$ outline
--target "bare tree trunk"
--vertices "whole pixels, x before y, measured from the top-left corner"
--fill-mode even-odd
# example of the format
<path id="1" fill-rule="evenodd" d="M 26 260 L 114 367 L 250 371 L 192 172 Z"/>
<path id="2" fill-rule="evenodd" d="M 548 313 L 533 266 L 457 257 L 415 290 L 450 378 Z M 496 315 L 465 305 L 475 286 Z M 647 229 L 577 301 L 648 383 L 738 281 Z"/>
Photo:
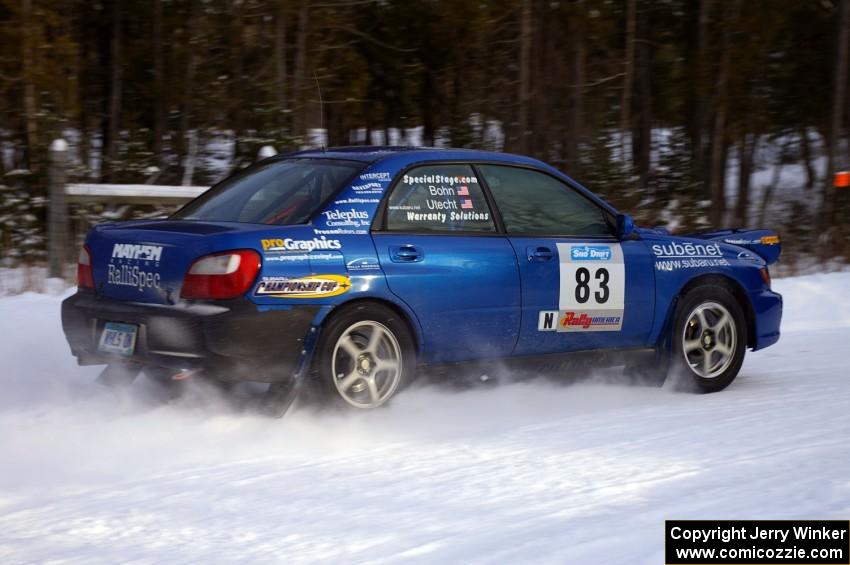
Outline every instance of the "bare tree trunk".
<path id="1" fill-rule="evenodd" d="M 572 36 L 574 40 L 572 75 L 573 85 L 571 91 L 572 96 L 571 113 L 569 122 L 570 126 L 566 133 L 566 163 L 572 175 L 581 176 L 580 167 L 580 147 L 583 140 L 584 124 L 584 84 L 586 80 L 586 43 L 584 31 L 585 23 L 585 0 L 576 0 L 576 15 L 571 22 Z"/>
<path id="2" fill-rule="evenodd" d="M 166 125 L 165 106 L 163 37 L 163 0 L 153 0 L 153 33 L 154 67 L 154 105 L 153 152 L 158 163 L 163 164 L 163 140 Z"/>
<path id="3" fill-rule="evenodd" d="M 529 154 L 531 137 L 530 124 L 531 98 L 531 51 L 533 35 L 532 26 L 532 0 L 522 0 L 520 20 L 519 86 L 518 99 L 519 103 L 518 128 L 518 134 L 519 152 Z"/>
<path id="4" fill-rule="evenodd" d="M 193 167 L 189 160 L 193 158 L 191 144 L 195 141 L 188 138 L 192 119 L 194 93 L 194 77 L 197 64 L 196 30 L 199 22 L 200 0 L 192 0 L 190 7 L 190 15 L 185 29 L 186 41 L 186 63 L 181 104 L 182 111 L 180 116 L 178 136 L 177 135 L 178 154 L 182 162 L 181 176 L 185 179 L 186 168 Z"/>
<path id="5" fill-rule="evenodd" d="M 779 155 L 774 166 L 773 173 L 770 183 L 764 187 L 764 191 L 762 195 L 762 200 L 759 211 L 758 226 L 762 226 L 766 225 L 767 211 L 774 191 L 781 179 L 782 165 L 782 160 L 781 156 L 785 149 L 783 145 L 780 151 Z"/>
<path id="6" fill-rule="evenodd" d="M 806 181 L 805 188 L 810 189 L 814 187 L 816 180 L 816 172 L 812 163 L 812 158 L 811 147 L 807 128 L 805 126 L 801 126 L 799 130 L 801 152 L 801 156 L 806 173 Z"/>
<path id="7" fill-rule="evenodd" d="M 726 4 L 726 11 L 723 23 L 722 52 L 716 87 L 717 98 L 713 128 L 712 139 L 711 171 L 710 178 L 711 188 L 710 192 L 712 201 L 710 217 L 710 221 L 715 227 L 723 223 L 726 208 L 725 197 L 725 157 L 724 152 L 726 148 L 725 138 L 728 101 L 728 85 L 730 69 L 732 40 L 732 27 L 736 26 L 742 0 L 734 0 L 734 3 Z"/>
<path id="8" fill-rule="evenodd" d="M 435 96 L 434 87 L 434 83 L 431 70 L 427 66 L 423 69 L 421 81 L 421 99 L 420 104 L 423 122 L 423 143 L 428 146 L 434 146 L 436 130 L 433 106 L 433 100 Z"/>
<path id="9" fill-rule="evenodd" d="M 694 107 L 692 142 L 693 169 L 694 175 L 706 182 L 706 148 L 704 141 L 704 132 L 706 131 L 707 99 L 706 93 L 707 89 L 708 37 L 708 24 L 710 5 L 711 0 L 700 0 L 697 28 L 696 79 L 694 87 L 695 98 Z M 705 188 L 710 191 L 710 186 L 705 182 Z"/>
<path id="10" fill-rule="evenodd" d="M 114 181 L 114 166 L 117 161 L 118 153 L 118 140 L 120 129 L 120 124 L 122 85 L 122 32 L 123 0 L 114 0 L 112 19 L 112 31 L 110 53 L 110 90 L 107 138 L 105 142 L 105 154 L 104 165 L 107 178 Z"/>
<path id="11" fill-rule="evenodd" d="M 746 134 L 742 136 L 739 146 L 739 154 L 738 189 L 735 211 L 735 218 L 736 224 L 740 227 L 745 227 L 747 223 L 747 214 L 750 197 L 750 192 L 754 154 L 758 141 L 758 137 L 754 134 Z"/>
<path id="12" fill-rule="evenodd" d="M 286 21 L 285 4 L 284 0 L 278 0 L 276 5 L 275 20 L 275 36 L 274 47 L 275 69 L 275 83 L 278 112 L 278 118 L 277 122 L 279 127 L 283 127 L 285 113 L 287 102 L 287 52 Z"/>
<path id="13" fill-rule="evenodd" d="M 256 148 L 250 147 L 244 142 L 245 138 L 244 133 L 246 129 L 244 117 L 245 113 L 242 92 L 244 81 L 244 53 L 243 49 L 244 39 L 244 4 L 240 2 L 230 2 L 230 20 L 228 31 L 230 46 L 229 58 L 231 79 L 228 84 L 229 97 L 230 103 L 227 109 L 230 128 L 235 132 L 235 139 L 234 152 L 237 163 L 252 163 L 256 156 Z"/>
<path id="14" fill-rule="evenodd" d="M 652 49 L 649 34 L 648 10 L 641 10 L 637 15 L 637 26 L 635 34 L 635 41 L 639 37 L 640 41 L 635 50 L 634 85 L 638 111 L 637 122 L 633 124 L 632 143 L 632 149 L 633 163 L 640 180 L 641 187 L 647 188 L 650 173 L 652 140 L 652 95 L 651 90 L 652 58 Z"/>
<path id="15" fill-rule="evenodd" d="M 625 51 L 623 65 L 623 89 L 621 103 L 620 131 L 621 135 L 621 157 L 624 167 L 628 168 L 631 163 L 626 141 L 626 135 L 631 129 L 631 117 L 634 75 L 635 41 L 637 22 L 637 0 L 626 0 L 626 18 Z"/>
<path id="16" fill-rule="evenodd" d="M 304 136 L 306 132 L 306 114 L 307 110 L 303 93 L 305 81 L 307 49 L 307 43 L 309 16 L 309 0 L 302 0 L 299 10 L 298 25 L 296 39 L 295 73 L 292 96 L 293 101 L 297 101 L 297 105 L 295 117 L 294 132 L 295 136 Z"/>
<path id="17" fill-rule="evenodd" d="M 840 17 L 833 91 L 833 101 L 829 133 L 827 157 L 828 157 L 827 176 L 823 184 L 822 213 L 820 214 L 822 225 L 821 231 L 825 231 L 833 226 L 835 222 L 835 190 L 832 182 L 839 165 L 839 150 L 846 100 L 846 88 L 848 69 L 848 49 L 850 49 L 850 0 L 840 0 L 839 7 Z"/>
<path id="18" fill-rule="evenodd" d="M 37 112 L 35 89 L 33 78 L 35 61 L 33 48 L 34 34 L 32 16 L 32 0 L 22 0 L 21 7 L 22 26 L 21 31 L 22 38 L 21 45 L 22 50 L 21 57 L 23 92 L 24 128 L 26 146 L 25 151 L 25 164 L 31 170 L 36 171 L 39 167 L 37 156 L 38 141 Z"/>

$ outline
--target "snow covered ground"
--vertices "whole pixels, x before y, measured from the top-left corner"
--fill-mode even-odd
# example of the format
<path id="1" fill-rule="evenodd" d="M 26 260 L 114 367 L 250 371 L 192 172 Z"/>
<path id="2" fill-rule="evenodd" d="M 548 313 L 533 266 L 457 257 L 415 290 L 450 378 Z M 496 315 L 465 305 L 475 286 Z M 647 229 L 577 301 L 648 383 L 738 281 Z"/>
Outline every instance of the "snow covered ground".
<path id="1" fill-rule="evenodd" d="M 156 387 L 140 381 L 126 394 L 116 395 L 91 383 L 98 369 L 75 367 L 60 331 L 57 297 L 28 294 L 0 300 L 0 563 L 63 561 L 93 563 L 283 562 L 662 563 L 664 518 L 848 518 L 850 514 L 850 300 L 850 272 L 775 281 L 786 300 L 784 335 L 778 346 L 748 356 L 739 379 L 723 393 L 699 397 L 660 389 L 589 383 L 567 386 L 533 381 L 460 390 L 431 385 L 409 390 L 387 408 L 370 414 L 297 410 L 282 421 L 263 418 L 198 392 L 175 404 L 164 404 Z"/>

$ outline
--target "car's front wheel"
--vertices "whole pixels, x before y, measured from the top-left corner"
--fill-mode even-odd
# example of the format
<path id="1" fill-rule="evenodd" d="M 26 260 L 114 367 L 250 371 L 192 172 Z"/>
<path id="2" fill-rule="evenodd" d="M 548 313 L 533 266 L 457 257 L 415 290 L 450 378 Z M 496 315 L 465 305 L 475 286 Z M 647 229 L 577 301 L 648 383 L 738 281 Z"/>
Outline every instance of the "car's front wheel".
<path id="1" fill-rule="evenodd" d="M 415 349 L 406 322 L 390 308 L 374 303 L 364 303 L 348 307 L 332 318 L 324 329 L 317 352 L 318 379 L 326 394 L 356 408 L 373 409 L 385 404 L 410 380 L 415 369 Z"/>
<path id="2" fill-rule="evenodd" d="M 747 341 L 745 317 L 740 305 L 731 292 L 720 286 L 700 286 L 687 293 L 680 302 L 677 308 L 673 331 L 673 377 L 676 388 L 705 392 L 714 392 L 726 388 L 736 377 L 743 362 Z"/>

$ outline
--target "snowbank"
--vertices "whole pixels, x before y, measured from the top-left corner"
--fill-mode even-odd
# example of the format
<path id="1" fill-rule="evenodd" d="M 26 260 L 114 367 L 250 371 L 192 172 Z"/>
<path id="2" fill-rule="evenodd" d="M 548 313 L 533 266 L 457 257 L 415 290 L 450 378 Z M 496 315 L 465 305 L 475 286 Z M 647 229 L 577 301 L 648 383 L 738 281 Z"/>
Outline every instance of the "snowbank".
<path id="1" fill-rule="evenodd" d="M 725 392 L 706 396 L 592 383 L 568 386 L 537 381 L 457 390 L 433 385 L 409 390 L 384 410 L 368 414 L 299 410 L 281 421 L 262 418 L 212 394 L 196 391 L 177 404 L 164 403 L 161 390 L 142 381 L 127 394 L 113 394 L 91 383 L 98 369 L 74 366 L 59 327 L 59 298 L 30 294 L 0 299 L 0 454 L 0 562 L 59 560 L 84 563 L 239 561 L 303 563 L 319 561 L 661 563 L 664 518 L 846 518 L 850 512 L 850 396 L 844 351 L 850 341 L 849 272 L 776 281 L 786 300 L 785 334 L 777 346 L 748 356 L 739 380 Z"/>

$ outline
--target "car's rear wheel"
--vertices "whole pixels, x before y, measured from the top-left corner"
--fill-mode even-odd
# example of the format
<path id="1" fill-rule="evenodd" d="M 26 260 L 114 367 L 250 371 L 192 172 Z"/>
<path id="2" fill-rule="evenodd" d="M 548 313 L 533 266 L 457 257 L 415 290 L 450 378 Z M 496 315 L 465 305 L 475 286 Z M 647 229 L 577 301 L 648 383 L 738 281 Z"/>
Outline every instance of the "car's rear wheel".
<path id="1" fill-rule="evenodd" d="M 673 356 L 674 384 L 677 388 L 703 392 L 714 392 L 726 388 L 736 377 L 743 362 L 747 341 L 745 317 L 742 308 L 731 292 L 720 286 L 700 286 L 687 293 L 678 304 L 673 331 Z"/>
<path id="2" fill-rule="evenodd" d="M 376 303 L 362 303 L 347 308 L 332 318 L 324 329 L 317 351 L 318 380 L 327 395 L 350 406 L 362 409 L 373 409 L 385 404 L 410 380 L 415 369 L 415 349 L 406 322 L 392 309 Z"/>

